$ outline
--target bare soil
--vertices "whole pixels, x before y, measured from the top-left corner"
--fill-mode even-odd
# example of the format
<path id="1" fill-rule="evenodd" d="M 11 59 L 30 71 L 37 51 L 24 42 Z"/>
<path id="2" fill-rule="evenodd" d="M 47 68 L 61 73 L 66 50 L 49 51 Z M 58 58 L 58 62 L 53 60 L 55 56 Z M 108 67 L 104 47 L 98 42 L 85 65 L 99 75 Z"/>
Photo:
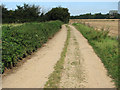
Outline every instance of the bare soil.
<path id="1" fill-rule="evenodd" d="M 65 59 L 64 70 L 62 76 L 61 82 L 60 84 L 60 88 L 111 88 L 115 87 L 113 81 L 112 83 L 112 79 L 107 75 L 107 70 L 105 69 L 103 64 L 99 58 L 95 53 L 90 45 L 89 45 L 87 40 L 82 36 L 80 32 L 76 30 L 73 26 L 70 25 L 71 31 L 71 36 L 66 57 Z"/>
<path id="2" fill-rule="evenodd" d="M 15 71 L 10 74 L 5 76 L 2 81 L 2 87 L 5 88 L 43 88 L 45 83 L 47 83 L 45 82 L 49 80 L 48 79 L 49 75 L 53 72 L 54 68 L 54 66 L 59 59 L 60 57 L 60 55 L 63 49 L 65 40 L 66 40 L 67 32 L 65 25 L 63 25 L 61 30 L 50 40 L 46 43 L 44 47 L 43 47 L 34 54 L 34 56 L 33 56 L 29 59 L 20 67 Z"/>

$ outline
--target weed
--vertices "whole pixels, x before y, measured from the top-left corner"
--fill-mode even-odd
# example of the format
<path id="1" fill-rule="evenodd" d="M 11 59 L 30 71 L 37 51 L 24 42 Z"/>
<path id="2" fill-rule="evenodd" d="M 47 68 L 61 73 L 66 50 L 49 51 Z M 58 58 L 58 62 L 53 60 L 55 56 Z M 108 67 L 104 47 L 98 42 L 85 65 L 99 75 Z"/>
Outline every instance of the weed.
<path id="1" fill-rule="evenodd" d="M 89 44 L 90 43 L 94 50 L 101 59 L 104 64 L 104 65 L 107 69 L 108 70 L 108 74 L 112 77 L 115 82 L 117 87 L 120 85 L 120 81 L 118 79 L 119 76 L 117 75 L 120 75 L 118 71 L 118 59 L 119 61 L 118 54 L 118 40 L 115 39 L 115 38 L 108 36 L 108 31 L 103 31 L 105 30 L 100 31 L 94 30 L 94 29 L 84 25 L 76 23 L 72 24 L 81 32 L 86 39 L 88 39 Z"/>
<path id="2" fill-rule="evenodd" d="M 50 75 L 49 79 L 45 85 L 45 88 L 58 88 L 59 86 L 59 84 L 61 79 L 62 69 L 63 71 L 64 60 L 66 56 L 67 48 L 69 43 L 70 35 L 70 28 L 67 26 L 68 27 L 67 36 L 66 42 L 65 42 L 63 50 L 61 54 L 61 56 L 57 63 L 56 64 L 54 68 L 54 70 L 52 74 Z"/>

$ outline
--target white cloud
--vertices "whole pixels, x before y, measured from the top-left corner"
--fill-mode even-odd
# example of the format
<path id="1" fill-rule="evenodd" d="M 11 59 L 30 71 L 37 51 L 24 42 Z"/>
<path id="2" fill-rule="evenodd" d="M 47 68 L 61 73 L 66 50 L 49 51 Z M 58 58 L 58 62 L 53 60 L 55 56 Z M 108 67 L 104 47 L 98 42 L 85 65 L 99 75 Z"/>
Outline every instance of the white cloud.
<path id="1" fill-rule="evenodd" d="M 23 0 L 2 0 L 2 2 L 116 2 L 120 1 L 120 0 L 25 0 L 27 1 Z"/>

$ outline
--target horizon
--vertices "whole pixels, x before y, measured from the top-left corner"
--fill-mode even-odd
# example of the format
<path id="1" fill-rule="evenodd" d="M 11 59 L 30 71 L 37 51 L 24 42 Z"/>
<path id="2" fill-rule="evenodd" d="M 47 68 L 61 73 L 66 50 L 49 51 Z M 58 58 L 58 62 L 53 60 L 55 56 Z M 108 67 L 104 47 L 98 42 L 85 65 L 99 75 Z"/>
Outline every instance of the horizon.
<path id="1" fill-rule="evenodd" d="M 24 6 L 23 5 L 24 3 L 32 5 L 34 4 L 40 6 L 42 9 L 44 13 L 45 13 L 52 9 L 53 8 L 60 6 L 66 8 L 68 8 L 71 16 L 73 16 L 85 14 L 89 13 L 93 14 L 98 13 L 106 14 L 109 13 L 110 10 L 118 10 L 118 2 L 2 2 L 2 4 L 4 4 L 7 9 L 8 7 L 8 10 L 14 10 L 16 9 L 16 5 Z"/>

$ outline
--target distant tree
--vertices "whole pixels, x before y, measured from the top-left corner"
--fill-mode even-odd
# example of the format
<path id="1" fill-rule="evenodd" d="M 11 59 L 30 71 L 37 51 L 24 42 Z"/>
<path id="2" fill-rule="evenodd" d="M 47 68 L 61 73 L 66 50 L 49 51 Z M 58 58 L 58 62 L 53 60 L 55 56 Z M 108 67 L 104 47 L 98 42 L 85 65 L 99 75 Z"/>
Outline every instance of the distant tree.
<path id="1" fill-rule="evenodd" d="M 2 22 L 1 23 L 2 20 L 2 6 L 0 4 L 0 25 Z"/>
<path id="2" fill-rule="evenodd" d="M 16 23 L 23 22 L 28 22 L 37 21 L 41 21 L 40 18 L 41 20 L 40 16 L 41 12 L 40 11 L 41 8 L 38 6 L 25 4 L 22 6 L 17 6 L 17 9 L 13 10 L 8 10 L 7 7 L 6 9 L 4 5 L 0 6 L 2 7 L 2 22 L 5 23 L 11 23 L 18 22 Z"/>
<path id="3" fill-rule="evenodd" d="M 71 19 L 120 19 L 120 14 L 118 14 L 110 15 L 109 13 L 105 14 L 98 13 L 94 14 L 88 13 L 86 14 L 81 15 L 77 16 L 79 15 L 75 16 L 70 16 Z"/>
<path id="4" fill-rule="evenodd" d="M 94 13 L 94 19 L 104 19 L 106 17 L 104 15 L 100 13 L 96 13 L 95 15 Z"/>
<path id="5" fill-rule="evenodd" d="M 66 23 L 70 22 L 69 21 L 70 13 L 69 13 L 67 8 L 57 7 L 56 8 L 52 8 L 52 10 L 51 10 L 47 13 L 46 14 L 47 20 L 60 20 Z"/>
<path id="6" fill-rule="evenodd" d="M 21 19 L 22 21 L 23 22 L 35 21 L 37 18 L 38 20 L 38 18 L 40 15 L 40 9 L 42 9 L 38 6 L 25 4 L 22 6 L 17 6 L 17 7 L 16 11 L 15 9 L 16 19 L 20 21 Z"/>
<path id="7" fill-rule="evenodd" d="M 8 20 L 9 12 L 7 9 L 6 7 L 5 9 L 5 5 L 1 5 L 0 7 L 2 8 L 2 14 L 1 12 L 2 16 L 2 19 L 3 23 L 7 21 Z"/>

